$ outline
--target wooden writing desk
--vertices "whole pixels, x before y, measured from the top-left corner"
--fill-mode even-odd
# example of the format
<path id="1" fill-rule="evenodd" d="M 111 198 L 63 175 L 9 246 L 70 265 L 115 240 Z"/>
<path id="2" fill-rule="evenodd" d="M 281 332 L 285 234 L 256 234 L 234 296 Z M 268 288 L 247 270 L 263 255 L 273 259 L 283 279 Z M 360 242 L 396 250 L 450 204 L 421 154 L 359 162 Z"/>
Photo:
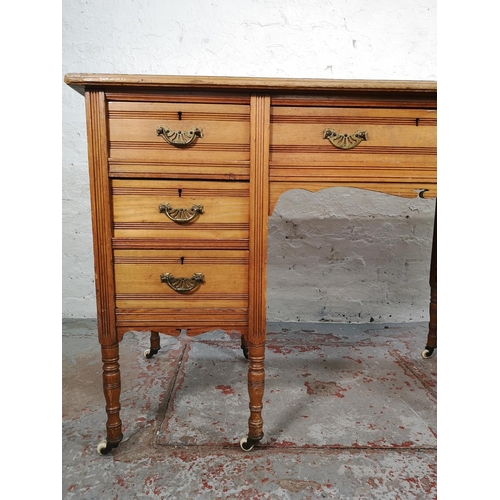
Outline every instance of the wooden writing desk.
<path id="1" fill-rule="evenodd" d="M 336 186 L 360 188 L 406 197 L 436 197 L 436 137 L 437 87 L 435 82 L 382 81 L 294 80 L 285 79 L 76 74 L 67 74 L 64 81 L 86 96 L 86 107 L 99 341 L 102 349 L 103 381 L 107 415 L 107 439 L 97 447 L 103 455 L 121 443 L 119 343 L 127 330 L 151 331 L 151 347 L 146 354 L 150 358 L 160 349 L 159 333 L 178 336 L 182 329 L 192 336 L 215 329 L 241 331 L 243 352 L 249 360 L 248 387 L 250 402 L 249 434 L 241 442 L 242 449 L 249 450 L 263 438 L 262 401 L 264 389 L 264 357 L 266 334 L 266 263 L 268 218 L 282 192 L 299 187 L 311 191 Z M 436 234 L 434 230 L 431 270 L 431 297 L 429 334 L 423 356 L 430 356 L 436 345 Z"/>

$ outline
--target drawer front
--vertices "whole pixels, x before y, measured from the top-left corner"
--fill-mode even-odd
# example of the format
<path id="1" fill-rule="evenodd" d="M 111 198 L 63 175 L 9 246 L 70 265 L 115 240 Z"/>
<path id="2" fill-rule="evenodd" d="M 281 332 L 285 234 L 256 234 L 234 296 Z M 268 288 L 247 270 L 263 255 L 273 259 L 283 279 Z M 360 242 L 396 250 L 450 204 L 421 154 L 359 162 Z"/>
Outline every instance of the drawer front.
<path id="1" fill-rule="evenodd" d="M 175 244 L 175 239 L 190 240 L 236 240 L 248 242 L 249 224 L 249 184 L 244 182 L 174 181 L 154 180 L 135 180 L 113 179 L 111 183 L 113 204 L 113 230 L 114 238 L 168 238 L 171 244 Z"/>
<path id="2" fill-rule="evenodd" d="M 108 106 L 109 128 L 109 162 L 110 174 L 114 176 L 151 175 L 174 175 L 186 178 L 248 178 L 249 171 L 250 139 L 250 105 L 183 103 L 109 101 Z"/>
<path id="3" fill-rule="evenodd" d="M 228 308 L 248 308 L 248 251 L 215 251 L 205 250 L 201 251 L 185 250 L 115 250 L 114 257 L 116 304 L 117 309 L 181 309 L 185 311 L 191 309 Z"/>
<path id="4" fill-rule="evenodd" d="M 341 182 L 371 180 L 377 179 L 384 182 L 406 182 L 414 180 L 431 183 L 436 181 L 436 111 L 424 109 L 382 109 L 360 108 L 285 107 L 274 106 L 271 111 L 270 162 L 270 180 L 316 180 L 327 179 Z"/>

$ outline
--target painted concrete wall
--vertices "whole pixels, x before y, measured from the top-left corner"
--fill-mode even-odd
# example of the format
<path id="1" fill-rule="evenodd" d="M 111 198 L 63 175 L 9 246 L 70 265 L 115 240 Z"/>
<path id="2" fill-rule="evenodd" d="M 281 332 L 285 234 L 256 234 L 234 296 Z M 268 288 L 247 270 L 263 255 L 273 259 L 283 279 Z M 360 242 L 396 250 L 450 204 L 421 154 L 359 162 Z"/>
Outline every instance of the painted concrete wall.
<path id="1" fill-rule="evenodd" d="M 74 0 L 63 2 L 63 72 L 176 74 L 183 75 L 292 77 L 297 78 L 436 79 L 436 0 L 263 0 L 107 0 Z M 289 191 L 281 197 L 269 222 L 268 321 L 397 322 L 428 320 L 428 279 L 434 200 L 408 199 L 337 187 L 313 194 L 302 191 Z M 62 83 L 63 143 L 63 317 L 96 317 L 87 161 L 84 99 Z"/>

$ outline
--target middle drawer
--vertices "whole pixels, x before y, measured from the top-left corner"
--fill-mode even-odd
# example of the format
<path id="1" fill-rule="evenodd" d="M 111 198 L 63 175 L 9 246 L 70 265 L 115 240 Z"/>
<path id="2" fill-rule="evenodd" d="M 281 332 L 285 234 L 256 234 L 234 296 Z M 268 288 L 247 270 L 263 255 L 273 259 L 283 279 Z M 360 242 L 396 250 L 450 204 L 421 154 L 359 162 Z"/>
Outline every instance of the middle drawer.
<path id="1" fill-rule="evenodd" d="M 248 240 L 249 232 L 249 183 L 243 182 L 140 180 L 131 180 L 113 179 L 111 183 L 113 204 L 113 230 L 114 238 L 164 238 L 184 240 Z"/>

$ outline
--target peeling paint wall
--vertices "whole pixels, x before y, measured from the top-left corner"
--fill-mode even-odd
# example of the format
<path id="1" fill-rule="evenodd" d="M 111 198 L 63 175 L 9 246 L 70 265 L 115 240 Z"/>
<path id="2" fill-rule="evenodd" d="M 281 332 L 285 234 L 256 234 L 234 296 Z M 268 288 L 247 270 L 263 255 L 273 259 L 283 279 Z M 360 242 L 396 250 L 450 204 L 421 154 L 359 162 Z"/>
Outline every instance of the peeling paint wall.
<path id="1" fill-rule="evenodd" d="M 291 77 L 296 78 L 436 79 L 436 0 L 380 0 L 375 4 L 367 0 L 206 0 L 167 1 L 163 0 L 120 1 L 74 0 L 63 4 L 63 72 L 176 74 L 183 75 Z M 268 321 L 399 322 L 428 320 L 428 276 L 434 200 L 410 199 L 337 187 L 313 194 L 302 191 L 287 192 L 281 197 L 269 222 Z M 62 83 L 63 125 L 63 317 L 96 317 L 87 162 L 84 99 Z"/>

